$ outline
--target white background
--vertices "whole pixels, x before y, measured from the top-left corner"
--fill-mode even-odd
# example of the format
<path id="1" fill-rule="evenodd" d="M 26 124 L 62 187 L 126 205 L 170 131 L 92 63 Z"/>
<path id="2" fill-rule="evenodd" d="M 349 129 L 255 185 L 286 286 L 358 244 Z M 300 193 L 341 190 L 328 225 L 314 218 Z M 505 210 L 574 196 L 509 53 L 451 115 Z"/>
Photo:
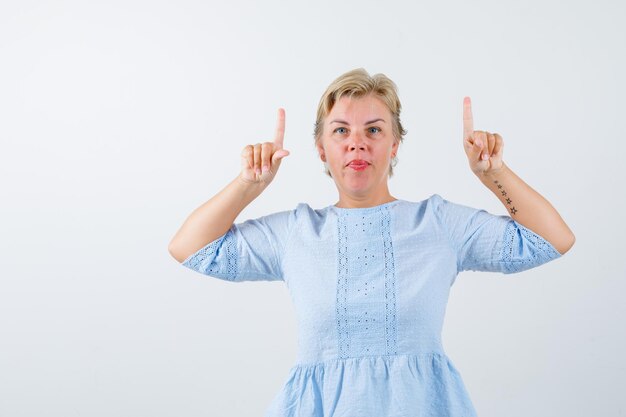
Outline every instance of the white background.
<path id="1" fill-rule="evenodd" d="M 295 359 L 297 322 L 287 289 L 281 282 L 230 283 L 185 269 L 168 254 L 168 243 L 191 211 L 215 194 L 238 174 L 242 147 L 273 138 L 277 107 L 286 108 L 285 148 L 291 152 L 268 190 L 243 211 L 237 221 L 294 208 L 301 201 L 318 208 L 337 202 L 338 194 L 313 148 L 313 124 L 319 98 L 331 80 L 354 67 L 384 73 L 398 84 L 407 134 L 390 188 L 394 197 L 418 202 L 436 192 L 446 199 L 499 214 L 508 213 L 497 198 L 471 173 L 462 145 L 462 98 L 472 97 L 475 129 L 501 133 L 505 143 L 504 160 L 512 170 L 551 202 L 576 235 L 576 245 L 560 259 L 515 275 L 463 271 L 452 288 L 443 334 L 444 348 L 461 373 L 479 416 L 625 416 L 625 339 L 624 184 L 625 4 L 616 0 L 584 1 L 326 2 L 107 1 L 91 2 L 1 0 L 0 17 L 0 417 L 261 415 L 284 381 Z"/>

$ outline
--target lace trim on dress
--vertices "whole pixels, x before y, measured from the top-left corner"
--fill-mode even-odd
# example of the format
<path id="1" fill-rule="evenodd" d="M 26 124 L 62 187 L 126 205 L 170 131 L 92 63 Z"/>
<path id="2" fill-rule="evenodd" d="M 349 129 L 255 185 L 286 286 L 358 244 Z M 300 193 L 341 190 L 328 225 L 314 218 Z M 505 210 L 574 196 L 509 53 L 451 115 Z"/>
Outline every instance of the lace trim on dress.
<path id="1" fill-rule="evenodd" d="M 238 262 L 235 237 L 232 229 L 229 229 L 226 234 L 210 243 L 196 252 L 191 258 L 183 263 L 190 268 L 207 275 L 213 275 L 230 280 L 234 280 L 238 274 Z M 215 260 L 221 256 L 226 256 L 226 262 Z M 223 251 L 227 252 L 224 255 Z"/>
<path id="2" fill-rule="evenodd" d="M 504 241 L 501 256 L 506 273 L 512 273 L 522 271 L 542 264 L 552 259 L 562 256 L 549 242 L 536 233 L 513 220 L 512 220 L 505 226 Z M 532 252 L 530 257 L 524 256 L 523 252 L 524 248 L 524 240 L 526 240 Z"/>

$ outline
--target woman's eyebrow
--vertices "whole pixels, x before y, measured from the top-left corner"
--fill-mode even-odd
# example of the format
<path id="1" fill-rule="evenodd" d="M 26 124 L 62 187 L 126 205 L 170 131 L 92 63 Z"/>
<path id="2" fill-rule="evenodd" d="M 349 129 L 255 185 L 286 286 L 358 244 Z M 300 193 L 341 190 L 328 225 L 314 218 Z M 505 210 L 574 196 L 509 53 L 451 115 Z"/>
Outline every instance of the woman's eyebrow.
<path id="1" fill-rule="evenodd" d="M 376 122 L 381 121 L 385 124 L 385 120 L 380 118 L 366 122 L 365 124 L 371 124 Z M 350 124 L 345 121 L 336 119 L 336 120 L 331 121 L 330 123 L 337 123 Z"/>

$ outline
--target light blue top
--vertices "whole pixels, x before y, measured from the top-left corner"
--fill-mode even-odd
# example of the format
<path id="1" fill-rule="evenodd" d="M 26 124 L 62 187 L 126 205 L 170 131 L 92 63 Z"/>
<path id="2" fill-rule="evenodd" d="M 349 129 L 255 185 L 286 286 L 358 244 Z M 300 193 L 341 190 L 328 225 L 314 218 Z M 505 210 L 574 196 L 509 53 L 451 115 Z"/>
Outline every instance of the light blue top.
<path id="1" fill-rule="evenodd" d="M 429 199 L 417 202 L 398 200 L 367 208 L 339 208 L 332 205 L 318 210 L 302 202 L 293 210 L 279 212 L 233 225 L 225 234 L 188 257 L 182 264 L 203 274 L 234 282 L 257 280 L 282 280 L 288 287 L 298 319 L 298 355 L 286 381 L 267 409 L 265 417 L 353 417 L 475 416 L 476 412 L 459 373 L 444 351 L 441 340 L 441 332 L 450 289 L 459 272 L 466 270 L 500 272 L 508 275 L 532 268 L 562 256 L 549 242 L 506 215 L 494 215 L 484 210 L 453 203 L 434 193 Z"/>

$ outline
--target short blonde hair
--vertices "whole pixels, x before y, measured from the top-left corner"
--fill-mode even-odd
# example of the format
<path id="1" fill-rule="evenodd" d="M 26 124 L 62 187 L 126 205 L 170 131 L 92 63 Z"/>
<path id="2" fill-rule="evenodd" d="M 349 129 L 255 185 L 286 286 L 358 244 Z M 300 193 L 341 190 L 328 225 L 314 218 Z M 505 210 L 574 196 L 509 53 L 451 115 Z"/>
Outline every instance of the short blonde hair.
<path id="1" fill-rule="evenodd" d="M 390 79 L 382 73 L 378 73 L 372 76 L 363 68 L 359 68 L 347 72 L 335 79 L 328 87 L 322 96 L 318 105 L 317 114 L 314 130 L 315 145 L 322 138 L 324 120 L 330 112 L 337 101 L 344 96 L 360 98 L 370 94 L 373 94 L 384 102 L 392 115 L 392 131 L 395 141 L 399 143 L 403 142 L 406 131 L 403 127 L 400 120 L 401 104 L 398 96 L 396 84 Z M 389 168 L 389 177 L 393 176 L 393 168 L 397 162 L 397 157 L 394 157 Z M 326 174 L 332 178 L 330 171 L 326 167 Z"/>

